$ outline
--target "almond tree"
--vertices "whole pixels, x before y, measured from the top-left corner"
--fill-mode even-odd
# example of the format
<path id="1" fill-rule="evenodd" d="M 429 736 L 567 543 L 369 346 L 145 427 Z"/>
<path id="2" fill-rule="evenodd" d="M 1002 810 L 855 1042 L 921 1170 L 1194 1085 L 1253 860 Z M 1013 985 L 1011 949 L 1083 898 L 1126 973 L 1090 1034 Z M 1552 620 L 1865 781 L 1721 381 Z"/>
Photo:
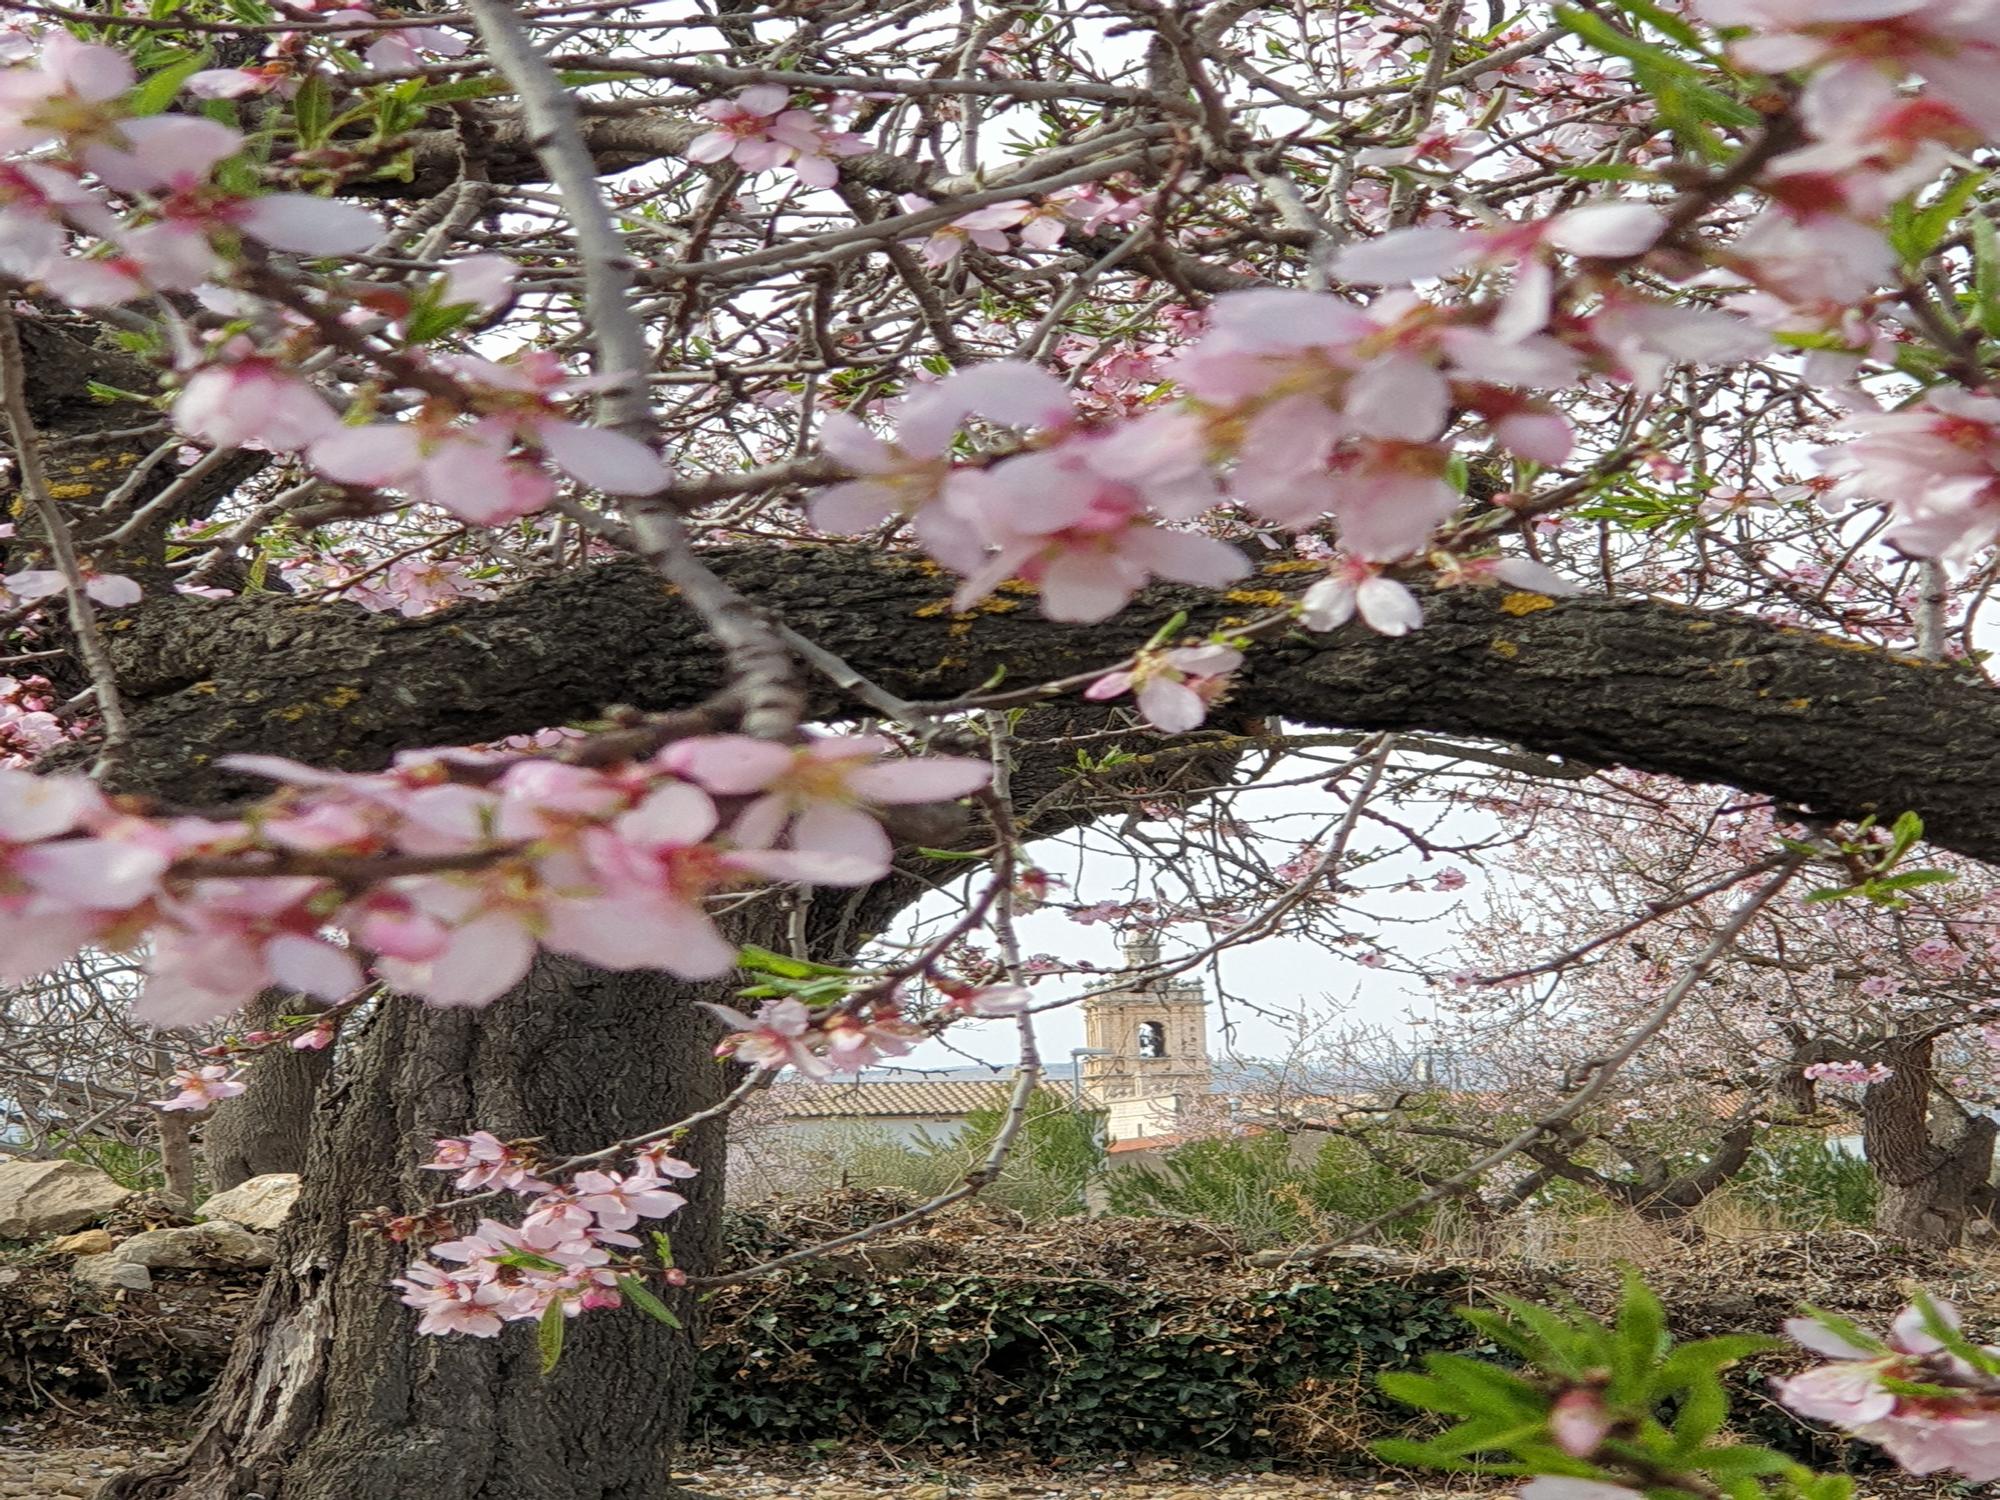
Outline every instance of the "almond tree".
<path id="1" fill-rule="evenodd" d="M 1944 860 L 1870 880 L 1865 866 L 1885 859 L 1891 839 L 1858 839 L 1839 865 L 1766 906 L 1711 965 L 1707 977 L 1606 1101 L 1618 1123 L 1600 1137 L 1618 1150 L 1651 1119 L 1674 1118 L 1682 1150 L 1704 1137 L 1715 1143 L 1701 1180 L 1711 1192 L 1743 1166 L 1762 1127 L 1773 1121 L 1859 1135 L 1882 1189 L 1879 1227 L 1909 1239 L 1956 1244 L 1970 1217 L 1991 1212 L 1995 1084 L 1993 992 L 2000 940 L 1991 875 L 1975 861 Z M 1808 839 L 1809 826 L 1765 801 L 1623 772 L 1557 791 L 1529 789 L 1518 808 L 1532 834 L 1501 857 L 1508 875 L 1467 933 L 1466 960 L 1502 981 L 1488 988 L 1462 978 L 1455 1023 L 1487 1055 L 1513 1058 L 1517 1101 L 1530 1111 L 1563 1092 L 1566 1060 L 1625 1030 L 1653 993 L 1710 940 L 1727 913 L 1719 889 L 1783 838 Z M 1660 1206 L 1693 1207 L 1699 1197 L 1662 1189 Z"/>

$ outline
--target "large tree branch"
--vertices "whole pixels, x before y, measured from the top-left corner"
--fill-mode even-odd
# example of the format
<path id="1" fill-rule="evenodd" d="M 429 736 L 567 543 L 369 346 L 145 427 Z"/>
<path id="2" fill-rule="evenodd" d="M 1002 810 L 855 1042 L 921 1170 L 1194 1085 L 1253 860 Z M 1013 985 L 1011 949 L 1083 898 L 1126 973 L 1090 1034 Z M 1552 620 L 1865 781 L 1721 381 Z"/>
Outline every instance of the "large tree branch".
<path id="1" fill-rule="evenodd" d="M 1235 711 L 1325 727 L 1441 731 L 1513 742 L 1545 753 L 1738 786 L 1830 815 L 1921 813 L 1935 842 L 1976 857 L 2000 857 L 2000 695 L 1972 673 L 1728 614 L 1699 612 L 1637 599 L 1553 601 L 1497 590 L 1465 590 L 1431 596 L 1423 630 L 1396 641 L 1351 628 L 1326 636 L 1295 635 L 1255 648 L 1231 703 Z M 154 601 L 113 636 L 113 652 L 131 703 L 135 746 L 126 784 L 193 801 L 231 789 L 213 763 L 229 751 L 262 750 L 355 769 L 378 765 L 401 747 L 483 740 L 589 716 L 616 702 L 658 711 L 691 705 L 720 686 L 716 652 L 682 607 L 640 566 L 617 564 L 527 583 L 503 598 L 413 620 L 276 599 Z M 924 562 L 861 548 L 747 546 L 705 554 L 728 583 L 902 698 L 940 699 L 976 689 L 1004 667 L 1009 688 L 1101 667 L 1142 643 L 1173 609 L 1189 608 L 1194 631 L 1259 613 L 1293 577 L 1285 571 L 1224 595 L 1157 589 L 1106 626 L 1070 627 L 1043 620 L 1026 591 L 1001 593 L 964 617 L 950 613 L 951 581 Z"/>

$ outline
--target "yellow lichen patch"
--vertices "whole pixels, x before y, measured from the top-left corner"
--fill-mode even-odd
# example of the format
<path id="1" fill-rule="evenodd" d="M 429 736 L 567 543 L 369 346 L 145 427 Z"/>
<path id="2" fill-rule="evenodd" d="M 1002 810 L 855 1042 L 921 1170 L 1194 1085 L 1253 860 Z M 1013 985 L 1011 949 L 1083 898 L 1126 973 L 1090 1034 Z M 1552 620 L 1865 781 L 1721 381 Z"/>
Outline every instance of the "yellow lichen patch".
<path id="1" fill-rule="evenodd" d="M 188 690 L 199 693 L 210 695 L 216 694 L 219 690 L 218 684 L 210 679 L 192 684 Z"/>
<path id="2" fill-rule="evenodd" d="M 343 685 L 328 693 L 323 701 L 328 707 L 338 710 L 349 706 L 360 699 L 362 695 L 359 689 L 351 685 Z"/>
<path id="3" fill-rule="evenodd" d="M 912 612 L 917 618 L 934 618 L 953 613 L 951 599 L 945 599 L 929 603 L 918 607 Z"/>
<path id="4" fill-rule="evenodd" d="M 1516 642 L 1502 638 L 1494 640 L 1490 646 L 1491 651 L 1495 654 L 1509 660 L 1515 659 L 1520 654 L 1520 647 Z"/>
<path id="5" fill-rule="evenodd" d="M 102 456 L 89 462 L 86 467 L 91 473 L 102 472 L 110 468 L 115 460 L 106 456 Z"/>
<path id="6" fill-rule="evenodd" d="M 952 656 L 940 658 L 938 664 L 939 670 L 952 669 L 962 669 L 969 665 L 966 659 Z"/>
<path id="7" fill-rule="evenodd" d="M 1801 697 L 1788 700 L 1784 706 L 1787 710 L 1797 712 L 1804 712 L 1810 709 L 1812 699 Z"/>
<path id="8" fill-rule="evenodd" d="M 1708 620 L 1694 620 L 1686 623 L 1685 628 L 1692 633 L 1706 633 L 1717 629 L 1716 623 Z"/>
<path id="9" fill-rule="evenodd" d="M 974 606 L 973 613 L 1002 614 L 1019 609 L 1021 605 L 1019 600 L 994 597 L 985 600 Z"/>
<path id="10" fill-rule="evenodd" d="M 969 634 L 973 627 L 973 619 L 962 616 L 955 619 L 947 628 L 947 633 L 954 638 L 962 638 Z"/>
<path id="11" fill-rule="evenodd" d="M 1276 590 L 1256 590 L 1234 589 L 1226 592 L 1224 597 L 1228 602 L 1271 608 L 1283 607 L 1288 601 L 1286 595 Z"/>
<path id="12" fill-rule="evenodd" d="M 1037 585 L 1023 578 L 1009 578 L 996 585 L 996 592 L 1020 596 L 1034 597 L 1039 591 Z"/>
<path id="13" fill-rule="evenodd" d="M 1303 573 L 1323 571 L 1326 566 L 1325 562 L 1311 559 L 1286 559 L 1263 565 L 1258 571 L 1263 574 L 1277 575 Z"/>
<path id="14" fill-rule="evenodd" d="M 78 481 L 67 483 L 50 485 L 49 492 L 51 498 L 59 500 L 82 498 L 96 493 L 98 487 L 90 482 Z"/>
<path id="15" fill-rule="evenodd" d="M 317 711 L 317 706 L 309 703 L 301 703 L 273 710 L 273 716 L 289 722 L 297 722 Z"/>
<path id="16" fill-rule="evenodd" d="M 1249 622 L 1247 618 L 1239 615 L 1231 615 L 1220 618 L 1219 625 L 1223 627 L 1237 627 L 1246 626 Z"/>
<path id="17" fill-rule="evenodd" d="M 1554 599 L 1546 595 L 1528 591 L 1515 591 L 1504 595 L 1499 606 L 1502 612 L 1517 618 L 1553 608 L 1555 604 Z"/>

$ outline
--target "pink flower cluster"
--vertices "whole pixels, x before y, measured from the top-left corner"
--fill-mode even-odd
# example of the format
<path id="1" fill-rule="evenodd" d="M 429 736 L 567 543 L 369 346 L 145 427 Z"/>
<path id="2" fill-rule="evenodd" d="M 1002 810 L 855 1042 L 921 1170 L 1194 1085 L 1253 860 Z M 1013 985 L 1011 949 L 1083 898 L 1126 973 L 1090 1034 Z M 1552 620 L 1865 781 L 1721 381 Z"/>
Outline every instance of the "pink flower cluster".
<path id="1" fill-rule="evenodd" d="M 1984 1357 L 2000 1351 L 1971 1349 L 1972 1360 L 1935 1334 L 1920 1309 L 1911 1306 L 1896 1317 L 1886 1343 L 1854 1329 L 1832 1327 L 1812 1317 L 1788 1320 L 1785 1331 L 1807 1348 L 1837 1361 L 1775 1382 L 1781 1403 L 1804 1416 L 1827 1422 L 1883 1447 L 1902 1467 L 1921 1475 L 1949 1469 L 1978 1484 L 2000 1478 L 2000 1376 Z M 1956 1338 L 1958 1315 L 1948 1304 L 1932 1304 L 1945 1330 Z M 1891 1383 L 1925 1387 L 1923 1394 L 1891 1388 Z"/>
<path id="2" fill-rule="evenodd" d="M 1863 1086 L 1886 1081 L 1894 1076 L 1894 1069 L 1884 1064 L 1865 1064 L 1857 1060 L 1817 1062 L 1804 1068 L 1803 1076 L 1810 1080 L 1840 1083 Z"/>
<path id="3" fill-rule="evenodd" d="M 795 998 L 767 1000 L 752 1017 L 730 1007 L 708 1002 L 696 1002 L 717 1016 L 736 1033 L 717 1047 L 717 1057 L 731 1057 L 752 1067 L 775 1071 L 790 1066 L 813 1078 L 848 1073 L 909 1052 L 922 1033 L 903 1019 L 893 1002 L 880 1002 L 857 1014 L 844 1010 L 814 1011 Z"/>
<path id="4" fill-rule="evenodd" d="M 875 813 L 881 806 L 954 800 L 986 784 L 985 762 L 950 758 L 888 761 L 889 741 L 861 735 L 783 745 L 726 735 L 682 740 L 642 762 L 606 768 L 466 751 L 404 756 L 390 771 L 366 775 L 319 771 L 272 757 L 237 757 L 234 767 L 278 779 L 283 789 L 238 819 L 146 818 L 109 801 L 85 778 L 0 770 L 0 980 L 20 980 L 54 967 L 90 943 L 124 949 L 151 942 L 135 1016 L 161 1027 L 199 1024 L 231 1012 L 269 984 L 337 1003 L 354 996 L 372 974 L 394 988 L 440 1005 L 486 1005 L 521 979 L 540 946 L 610 969 L 659 968 L 690 979 L 720 976 L 736 957 L 703 908 L 706 897 L 765 879 L 858 887 L 888 873 L 892 846 Z"/>
<path id="5" fill-rule="evenodd" d="M 997 253 L 1011 249 L 1010 233 L 1018 235 L 1020 244 L 1030 249 L 1049 250 L 1061 243 L 1070 223 L 1100 214 L 1100 206 L 1084 187 L 1054 192 L 1038 203 L 1025 199 L 1010 199 L 976 208 L 930 233 L 921 250 L 923 264 L 934 268 L 948 264 L 970 246 Z M 931 200 L 915 194 L 903 194 L 897 204 L 906 212 L 915 212 L 934 206 Z"/>
<path id="6" fill-rule="evenodd" d="M 396 1281 L 405 1304 L 420 1311 L 418 1333 L 495 1337 L 508 1321 L 538 1320 L 555 1307 L 565 1316 L 622 1305 L 620 1279 L 660 1272 L 660 1267 L 628 1254 L 643 1244 L 632 1232 L 643 1220 L 664 1220 L 687 1202 L 670 1184 L 697 1175 L 697 1169 L 658 1146 L 637 1153 L 625 1171 L 591 1169 L 577 1172 L 561 1187 L 538 1178 L 532 1159 L 489 1133 L 479 1130 L 466 1137 L 439 1140 L 427 1170 L 456 1172 L 455 1187 L 469 1191 L 500 1189 L 522 1196 L 524 1212 L 518 1227 L 484 1217 L 470 1235 L 434 1245 Z M 666 1267 L 667 1284 L 682 1284 L 684 1275 Z"/>
<path id="7" fill-rule="evenodd" d="M 372 69 L 385 72 L 413 70 L 423 65 L 426 55 L 455 58 L 467 52 L 470 43 L 462 33 L 432 26 L 382 26 L 367 4 L 349 0 L 277 0 L 282 9 L 304 20 L 353 23 L 353 32 L 278 32 L 265 48 L 266 61 L 242 67 L 203 69 L 189 77 L 184 87 L 197 98 L 235 98 L 270 93 L 290 97 L 298 91 L 304 66 L 301 58 L 315 38 L 349 50 L 360 46 L 362 60 Z"/>
<path id="8" fill-rule="evenodd" d="M 120 303 L 158 292 L 189 293 L 211 281 L 225 266 L 223 247 L 240 234 L 275 249 L 319 256 L 365 250 L 382 229 L 375 216 L 353 205 L 296 192 L 249 197 L 211 184 L 212 169 L 244 148 L 242 132 L 204 116 L 168 114 L 131 117 L 121 101 L 138 79 L 129 58 L 112 48 L 81 42 L 59 26 L 43 33 L 32 56 L 0 71 L 0 271 L 38 285 L 64 302 L 86 309 Z"/>
<path id="9" fill-rule="evenodd" d="M 1961 561 L 2000 536 L 2000 399 L 1944 385 L 1899 410 L 1848 417 L 1844 425 L 1858 434 L 1851 442 L 1822 452 L 1821 461 L 1839 481 L 1829 497 L 1836 501 L 1887 500 L 1897 518 L 1885 538 L 1910 555 Z"/>
<path id="10" fill-rule="evenodd" d="M 1097 433 L 1077 427 L 1072 393 L 1051 374 L 1025 364 L 998 362 L 962 370 L 903 402 L 894 439 L 878 438 L 854 418 L 832 414 L 823 425 L 822 445 L 861 478 L 822 492 L 813 503 L 813 523 L 826 531 L 856 531 L 896 517 L 909 517 L 914 535 L 939 562 L 968 576 L 953 605 L 968 609 L 1016 574 L 1040 584 L 1044 611 L 1052 618 L 1091 623 L 1111 616 L 1154 576 L 1217 586 L 1244 575 L 1248 566 L 1237 550 L 1210 536 L 1161 524 L 1189 521 L 1220 501 L 1199 428 L 1182 412 L 1164 412 Z M 955 435 L 970 416 L 1012 427 L 1044 429 L 1049 443 L 981 467 L 956 467 L 949 458 Z"/>
<path id="11" fill-rule="evenodd" d="M 712 123 L 712 128 L 694 139 L 687 149 L 688 159 L 703 163 L 730 161 L 745 172 L 754 173 L 789 165 L 803 183 L 813 187 L 832 188 L 838 180 L 837 158 L 862 154 L 870 148 L 857 134 L 826 124 L 808 110 L 792 107 L 792 92 L 780 84 L 759 84 L 741 90 L 733 99 L 711 101 L 698 107 L 695 114 Z M 832 112 L 840 118 L 852 113 L 856 101 L 840 95 L 833 100 Z"/>
<path id="12" fill-rule="evenodd" d="M 179 430 L 214 447 L 254 447 L 277 453 L 301 453 L 321 476 L 338 484 L 399 491 L 413 500 L 430 502 L 473 524 L 499 525 L 541 509 L 555 496 L 556 483 L 548 464 L 586 486 L 614 495 L 647 495 L 662 488 L 670 477 L 653 450 L 624 434 L 571 421 L 560 403 L 591 388 L 593 380 L 571 378 L 554 355 L 535 350 L 503 364 L 470 355 L 441 356 L 430 366 L 452 386 L 452 397 L 432 395 L 409 420 L 347 426 L 320 393 L 277 361 L 251 351 L 246 340 L 236 339 L 188 378 L 172 412 Z"/>
<path id="13" fill-rule="evenodd" d="M 0 766 L 24 767 L 52 748 L 74 737 L 75 728 L 57 717 L 53 685 L 43 677 L 18 678 L 0 674 Z"/>
<path id="14" fill-rule="evenodd" d="M 858 477 L 816 498 L 811 516 L 821 530 L 849 533 L 901 519 L 935 559 L 967 577 L 953 604 L 966 610 L 1015 575 L 1037 584 L 1050 618 L 1088 622 L 1110 617 L 1154 577 L 1219 587 L 1248 571 L 1239 551 L 1187 525 L 1230 499 L 1272 524 L 1306 533 L 1333 522 L 1347 555 L 1307 597 L 1305 623 L 1328 630 L 1359 614 L 1370 627 L 1397 635 L 1422 623 L 1414 595 L 1380 574 L 1381 565 L 1416 555 L 1464 498 L 1452 480 L 1451 413 L 1476 412 L 1500 446 L 1535 462 L 1560 463 L 1571 447 L 1567 421 L 1546 402 L 1519 394 L 1512 382 L 1564 387 L 1582 372 L 1572 344 L 1529 329 L 1509 336 L 1465 325 L 1408 296 L 1383 297 L 1366 308 L 1312 292 L 1257 291 L 1231 294 L 1215 302 L 1207 332 L 1178 359 L 1174 372 L 1191 399 L 1100 428 L 1081 422 L 1068 388 L 1038 368 L 1005 362 L 962 370 L 904 400 L 888 438 L 843 413 L 826 417 L 822 445 Z M 1630 364 L 1638 347 L 1682 354 L 1669 307 L 1606 299 L 1604 359 Z M 1036 431 L 1013 454 L 961 465 L 951 455 L 962 427 L 971 419 Z M 1104 695 L 1147 683 L 1171 717 L 1184 721 L 1187 699 L 1168 691 L 1187 665 L 1160 657 Z M 1763 342 L 1720 314 L 1693 313 L 1739 335 L 1733 346 L 1709 336 L 1702 350 L 1742 357 Z M 1563 588 L 1549 571 L 1520 560 L 1524 586 Z"/>

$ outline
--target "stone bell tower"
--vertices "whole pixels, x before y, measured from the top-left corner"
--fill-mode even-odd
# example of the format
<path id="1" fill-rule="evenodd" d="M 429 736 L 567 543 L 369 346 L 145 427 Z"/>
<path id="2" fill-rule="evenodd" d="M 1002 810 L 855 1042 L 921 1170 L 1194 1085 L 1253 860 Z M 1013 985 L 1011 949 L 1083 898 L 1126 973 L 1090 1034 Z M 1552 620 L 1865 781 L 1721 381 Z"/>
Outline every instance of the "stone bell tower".
<path id="1" fill-rule="evenodd" d="M 1094 1104 L 1108 1107 L 1120 1101 L 1155 1099 L 1167 1110 L 1170 1101 L 1208 1094 L 1212 1069 L 1206 1047 L 1206 993 L 1199 980 L 1134 980 L 1124 987 L 1084 1000 L 1085 1047 L 1103 1050 L 1107 1055 L 1081 1057 L 1083 1088 Z M 1142 971 L 1160 962 L 1160 944 L 1155 936 L 1138 931 L 1125 938 L 1127 970 Z"/>

